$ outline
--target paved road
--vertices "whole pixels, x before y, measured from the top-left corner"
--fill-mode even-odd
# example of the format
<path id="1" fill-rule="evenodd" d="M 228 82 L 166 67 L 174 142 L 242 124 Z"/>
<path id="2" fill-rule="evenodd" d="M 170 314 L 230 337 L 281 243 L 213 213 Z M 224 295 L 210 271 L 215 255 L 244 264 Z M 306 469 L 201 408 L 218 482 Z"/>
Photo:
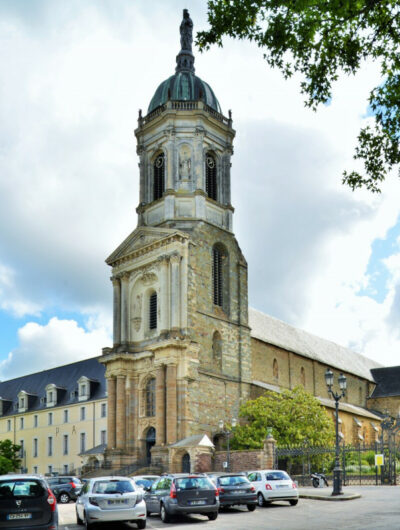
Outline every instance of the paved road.
<path id="1" fill-rule="evenodd" d="M 164 528 L 175 528 L 179 530 L 263 530 L 267 529 L 282 530 L 362 530 L 370 528 L 376 530 L 400 530 L 400 487 L 386 486 L 367 486 L 363 487 L 348 487 L 346 490 L 361 494 L 362 498 L 350 501 L 334 502 L 300 499 L 298 506 L 292 507 L 285 503 L 275 503 L 268 507 L 258 508 L 252 514 L 246 510 L 234 509 L 221 513 L 216 521 L 209 521 L 205 516 L 193 516 L 177 520 L 173 523 L 167 524 L 162 523 L 159 517 L 151 516 L 147 521 L 147 528 L 153 529 Z M 59 506 L 61 530 L 82 530 L 82 526 L 76 525 L 74 503 Z M 103 530 L 132 529 L 137 526 L 133 524 L 125 525 L 109 525 Z"/>

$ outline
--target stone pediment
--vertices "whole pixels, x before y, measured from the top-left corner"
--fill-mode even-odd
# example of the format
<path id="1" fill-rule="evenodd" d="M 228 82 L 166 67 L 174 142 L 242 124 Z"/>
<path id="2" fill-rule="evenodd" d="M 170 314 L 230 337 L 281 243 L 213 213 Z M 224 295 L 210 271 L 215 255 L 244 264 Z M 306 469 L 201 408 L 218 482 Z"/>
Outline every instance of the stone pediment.
<path id="1" fill-rule="evenodd" d="M 113 266 L 120 260 L 128 257 L 138 251 L 159 242 L 175 237 L 187 238 L 188 235 L 176 230 L 164 228 L 158 228 L 143 226 L 135 229 L 117 248 L 106 260 L 106 264 Z"/>

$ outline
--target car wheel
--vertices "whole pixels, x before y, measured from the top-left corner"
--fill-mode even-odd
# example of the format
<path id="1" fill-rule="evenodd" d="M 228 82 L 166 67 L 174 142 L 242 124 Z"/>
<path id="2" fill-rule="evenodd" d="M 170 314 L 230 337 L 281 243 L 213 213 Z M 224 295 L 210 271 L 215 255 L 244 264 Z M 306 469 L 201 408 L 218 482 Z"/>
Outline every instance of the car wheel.
<path id="1" fill-rule="evenodd" d="M 248 504 L 247 507 L 248 511 L 252 512 L 253 511 L 256 509 L 256 504 Z"/>
<path id="2" fill-rule="evenodd" d="M 77 510 L 76 511 L 76 515 L 77 525 L 83 525 L 83 521 L 82 520 L 79 516 Z"/>
<path id="3" fill-rule="evenodd" d="M 85 512 L 84 511 L 83 518 L 83 522 L 85 526 L 86 530 L 91 530 L 93 528 L 93 524 L 88 521 L 87 517 Z"/>
<path id="4" fill-rule="evenodd" d="M 294 506 L 298 504 L 298 499 L 292 499 L 294 500 L 290 500 L 289 502 L 291 506 Z"/>
<path id="5" fill-rule="evenodd" d="M 70 497 L 67 492 L 63 492 L 59 495 L 58 500 L 61 504 L 65 504 L 69 503 L 70 499 Z"/>
<path id="6" fill-rule="evenodd" d="M 212 512 L 214 513 L 207 514 L 209 520 L 216 520 L 218 516 L 218 512 Z"/>
<path id="7" fill-rule="evenodd" d="M 260 491 L 257 496 L 257 500 L 258 506 L 263 507 L 265 502 L 264 499 L 263 495 Z"/>
<path id="8" fill-rule="evenodd" d="M 152 512 L 151 512 L 147 510 L 146 511 L 146 515 L 147 517 L 151 516 Z"/>
<path id="9" fill-rule="evenodd" d="M 146 527 L 146 520 L 140 520 L 136 521 L 136 522 L 138 529 L 145 529 Z"/>
<path id="10" fill-rule="evenodd" d="M 160 517 L 163 522 L 166 523 L 170 522 L 171 518 L 170 514 L 167 511 L 164 505 L 165 504 L 161 504 L 160 511 Z"/>

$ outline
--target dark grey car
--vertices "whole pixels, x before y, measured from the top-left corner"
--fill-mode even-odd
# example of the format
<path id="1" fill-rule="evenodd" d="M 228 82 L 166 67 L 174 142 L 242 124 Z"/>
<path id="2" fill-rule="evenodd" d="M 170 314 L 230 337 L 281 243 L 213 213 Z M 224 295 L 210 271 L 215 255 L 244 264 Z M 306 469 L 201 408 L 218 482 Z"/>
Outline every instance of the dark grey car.
<path id="1" fill-rule="evenodd" d="M 58 516 L 56 500 L 45 479 L 36 475 L 13 474 L 15 475 L 0 475 L 0 527 L 9 530 L 58 530 Z"/>
<path id="2" fill-rule="evenodd" d="M 255 511 L 257 504 L 257 497 L 255 488 L 244 473 L 215 473 L 208 476 L 213 480 L 219 491 L 220 508 L 228 508 L 235 505 L 246 505 L 249 511 Z"/>
<path id="3" fill-rule="evenodd" d="M 48 477 L 47 481 L 49 484 L 51 489 L 59 502 L 63 504 L 67 503 L 71 500 L 75 501 L 79 495 L 83 485 L 79 478 L 72 476 L 60 476 L 56 477 Z"/>
<path id="4" fill-rule="evenodd" d="M 218 515 L 219 504 L 218 491 L 209 478 L 203 475 L 176 474 L 163 475 L 162 477 L 152 484 L 150 491 L 146 492 L 145 496 L 147 515 L 154 513 L 160 514 L 162 521 L 166 523 L 170 521 L 172 516 L 180 514 L 204 514 L 211 520 L 215 520 Z"/>

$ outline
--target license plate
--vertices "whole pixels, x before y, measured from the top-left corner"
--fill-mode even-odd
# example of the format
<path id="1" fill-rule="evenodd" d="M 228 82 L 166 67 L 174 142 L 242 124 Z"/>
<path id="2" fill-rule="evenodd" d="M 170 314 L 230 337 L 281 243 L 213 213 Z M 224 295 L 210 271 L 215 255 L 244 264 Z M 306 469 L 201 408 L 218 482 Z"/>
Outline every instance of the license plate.
<path id="1" fill-rule="evenodd" d="M 16 514 L 11 514 L 7 515 L 7 520 L 17 520 L 26 519 L 30 519 L 32 518 L 32 514 L 30 513 L 20 513 Z"/>
<path id="2" fill-rule="evenodd" d="M 127 500 L 108 500 L 108 505 L 115 505 L 126 504 L 127 502 Z"/>
<path id="3" fill-rule="evenodd" d="M 277 485 L 277 488 L 282 489 L 286 489 L 289 487 L 285 485 Z"/>
<path id="4" fill-rule="evenodd" d="M 206 501 L 204 500 L 196 500 L 192 501 L 189 501 L 189 504 L 192 505 L 205 505 L 206 503 Z"/>
<path id="5" fill-rule="evenodd" d="M 244 490 L 235 490 L 231 493 L 239 495 L 240 494 L 244 494 L 247 492 Z"/>

